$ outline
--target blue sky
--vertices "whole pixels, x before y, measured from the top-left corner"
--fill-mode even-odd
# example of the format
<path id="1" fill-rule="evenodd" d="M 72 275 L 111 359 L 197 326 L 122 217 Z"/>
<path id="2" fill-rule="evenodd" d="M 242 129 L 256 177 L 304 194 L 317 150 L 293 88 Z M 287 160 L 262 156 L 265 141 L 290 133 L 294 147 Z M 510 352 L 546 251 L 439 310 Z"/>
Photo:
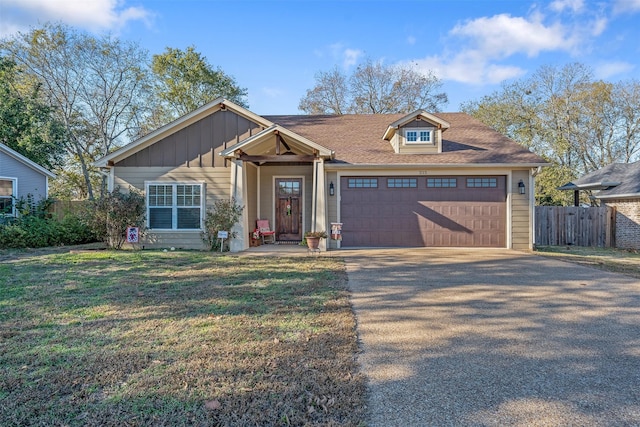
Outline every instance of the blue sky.
<path id="1" fill-rule="evenodd" d="M 640 79 L 640 0 L 593 1 L 589 0 L 450 0 L 376 1 L 354 0 L 331 1 L 165 0 L 0 0 L 0 36 L 6 37 L 47 21 L 59 21 L 97 34 L 109 32 L 121 38 L 136 41 L 152 54 L 161 53 L 165 47 L 184 48 L 193 45 L 209 62 L 235 77 L 239 84 L 248 89 L 250 109 L 259 114 L 298 114 L 298 101 L 314 84 L 314 74 L 338 66 L 348 74 L 366 57 L 389 64 L 412 64 L 422 70 L 432 70 L 441 80 L 450 101 L 444 111 L 458 111 L 462 102 L 477 99 L 500 88 L 501 82 L 529 76 L 541 66 L 580 62 L 592 67 L 596 78 L 612 81 Z"/>

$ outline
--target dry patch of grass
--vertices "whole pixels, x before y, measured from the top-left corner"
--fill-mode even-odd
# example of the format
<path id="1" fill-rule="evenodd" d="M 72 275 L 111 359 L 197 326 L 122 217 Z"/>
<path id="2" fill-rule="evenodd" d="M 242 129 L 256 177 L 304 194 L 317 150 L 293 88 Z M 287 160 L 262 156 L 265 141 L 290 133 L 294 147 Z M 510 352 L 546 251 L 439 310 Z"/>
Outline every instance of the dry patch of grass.
<path id="1" fill-rule="evenodd" d="M 339 259 L 326 257 L 299 258 L 239 257 L 197 252 L 126 252 L 94 251 L 81 253 L 24 254 L 18 257 L 5 257 L 0 267 L 0 419 L 10 425 L 236 425 L 360 425 L 364 417 L 364 378 L 357 372 L 355 320 L 347 297 L 345 268 Z"/>
<path id="2" fill-rule="evenodd" d="M 640 279 L 640 252 L 636 251 L 615 249 L 613 248 L 603 248 L 568 246 L 541 246 L 536 248 L 536 253 L 540 255 L 547 256 L 578 264 L 627 275 Z"/>

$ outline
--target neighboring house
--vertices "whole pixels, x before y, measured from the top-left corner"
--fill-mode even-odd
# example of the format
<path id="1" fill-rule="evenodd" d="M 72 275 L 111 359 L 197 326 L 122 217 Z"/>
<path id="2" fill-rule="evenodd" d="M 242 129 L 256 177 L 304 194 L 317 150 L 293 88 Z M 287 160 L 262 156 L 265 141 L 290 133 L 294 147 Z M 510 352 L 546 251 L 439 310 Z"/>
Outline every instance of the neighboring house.
<path id="1" fill-rule="evenodd" d="M 640 249 L 640 161 L 633 163 L 614 163 L 585 175 L 577 180 L 566 184 L 558 189 L 563 190 L 573 190 L 575 203 L 577 206 L 579 199 L 579 191 L 586 190 L 591 190 L 594 198 L 600 200 L 603 205 L 610 206 L 616 208 L 615 237 L 616 247 L 624 249 Z"/>
<path id="2" fill-rule="evenodd" d="M 48 196 L 48 179 L 56 176 L 51 172 L 15 151 L 4 144 L 0 143 L 0 215 L 6 215 L 13 216 L 17 215 L 15 201 L 30 196 L 36 201 L 47 198 Z"/>
<path id="3" fill-rule="evenodd" d="M 544 160 L 468 115 L 461 113 L 428 113 L 420 110 L 410 114 L 320 116 L 260 116 L 224 99 L 218 99 L 98 160 L 96 164 L 109 174 L 109 189 L 136 187 L 146 194 L 148 231 L 143 244 L 148 247 L 202 248 L 200 233 L 205 211 L 215 200 L 233 197 L 244 207 L 242 219 L 237 227 L 239 238 L 232 240 L 232 251 L 246 250 L 257 219 L 268 219 L 279 242 L 299 242 L 307 230 L 331 230 L 331 223 L 342 223 L 342 241 L 327 239 L 324 243 L 334 248 L 359 247 L 416 247 L 423 246 L 532 248 L 533 180 L 540 167 L 547 165 Z"/>

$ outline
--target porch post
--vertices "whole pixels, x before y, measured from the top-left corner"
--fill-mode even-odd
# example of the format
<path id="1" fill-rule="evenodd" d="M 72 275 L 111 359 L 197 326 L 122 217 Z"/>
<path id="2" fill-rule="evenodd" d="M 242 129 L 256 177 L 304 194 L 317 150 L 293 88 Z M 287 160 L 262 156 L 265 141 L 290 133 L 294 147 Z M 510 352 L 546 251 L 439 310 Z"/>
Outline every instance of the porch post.
<path id="1" fill-rule="evenodd" d="M 316 231 L 321 231 L 323 230 L 328 232 L 327 227 L 326 198 L 326 179 L 323 159 L 315 159 L 313 166 L 313 193 L 314 191 L 312 202 L 312 229 Z M 320 244 L 320 250 L 326 251 L 327 247 L 327 239 L 321 239 Z"/>
<path id="2" fill-rule="evenodd" d="M 243 160 L 231 160 L 231 195 L 235 200 L 238 205 L 243 206 L 241 220 L 229 231 L 237 233 L 237 237 L 230 241 L 230 252 L 238 252 L 249 248 L 248 235 L 248 209 L 246 203 L 247 198 L 246 171 Z"/>

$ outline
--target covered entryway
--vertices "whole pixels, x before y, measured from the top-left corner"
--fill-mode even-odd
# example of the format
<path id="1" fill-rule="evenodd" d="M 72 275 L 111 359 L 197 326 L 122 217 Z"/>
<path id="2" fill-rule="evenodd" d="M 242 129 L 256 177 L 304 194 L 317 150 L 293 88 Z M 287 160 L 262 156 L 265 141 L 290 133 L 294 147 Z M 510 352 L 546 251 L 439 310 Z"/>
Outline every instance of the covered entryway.
<path id="1" fill-rule="evenodd" d="M 343 233 L 342 247 L 506 247 L 506 176 L 441 176 L 361 177 L 341 177 L 341 199 L 340 210 Z"/>
<path id="2" fill-rule="evenodd" d="M 300 243 L 306 230 L 325 230 L 326 216 L 325 181 L 324 162 L 333 156 L 334 152 L 275 124 L 222 151 L 221 155 L 231 161 L 231 195 L 239 205 L 243 206 L 242 218 L 233 230 L 238 237 L 232 240 L 232 250 L 243 250 L 248 248 L 258 219 L 268 220 L 278 243 Z"/>

